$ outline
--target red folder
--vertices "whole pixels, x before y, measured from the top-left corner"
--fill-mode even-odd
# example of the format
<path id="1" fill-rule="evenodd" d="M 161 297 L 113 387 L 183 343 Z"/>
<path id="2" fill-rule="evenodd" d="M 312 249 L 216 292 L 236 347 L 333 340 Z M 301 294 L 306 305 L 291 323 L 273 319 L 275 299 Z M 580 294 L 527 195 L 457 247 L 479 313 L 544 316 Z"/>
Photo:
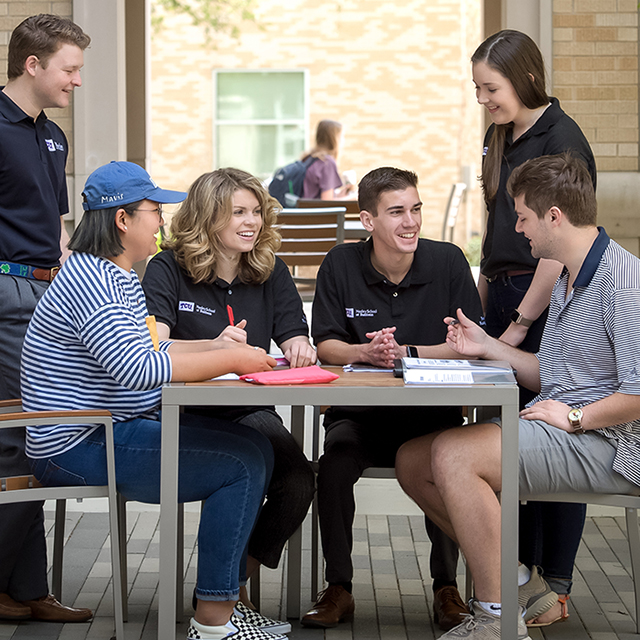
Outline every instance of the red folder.
<path id="1" fill-rule="evenodd" d="M 327 383 L 339 378 L 340 376 L 323 369 L 316 365 L 312 366 L 253 373 L 240 376 L 240 380 L 256 384 L 275 385 L 312 384 Z"/>

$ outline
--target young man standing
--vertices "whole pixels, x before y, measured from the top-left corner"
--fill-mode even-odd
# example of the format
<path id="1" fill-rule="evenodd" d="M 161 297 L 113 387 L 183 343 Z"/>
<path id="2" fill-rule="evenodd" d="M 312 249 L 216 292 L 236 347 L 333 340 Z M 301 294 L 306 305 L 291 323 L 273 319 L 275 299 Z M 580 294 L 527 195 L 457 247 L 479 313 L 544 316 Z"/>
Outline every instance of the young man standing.
<path id="1" fill-rule="evenodd" d="M 38 301 L 57 272 L 68 239 L 61 216 L 68 212 L 65 168 L 68 152 L 67 141 L 61 129 L 48 119 L 43 109 L 68 107 L 73 90 L 81 85 L 80 70 L 83 65 L 83 52 L 91 40 L 75 23 L 58 16 L 42 14 L 25 19 L 13 32 L 8 47 L 8 83 L 0 90 L 0 297 L 2 304 L 0 323 L 0 399 L 20 398 L 20 355 L 27 326 Z M 47 567 L 42 502 L 0 506 L 0 619 L 33 619 L 63 622 L 88 620 L 92 614 L 90 610 L 65 607 L 49 594 L 46 575 Z M 28 475 L 30 471 L 24 452 L 24 437 L 21 431 L 0 432 L 0 475 Z"/>
<path id="2" fill-rule="evenodd" d="M 518 382 L 540 394 L 521 412 L 519 430 L 520 490 L 523 495 L 562 492 L 638 493 L 640 484 L 640 462 L 637 453 L 640 442 L 640 355 L 640 261 L 613 241 L 596 224 L 596 202 L 591 177 L 581 161 L 566 154 L 532 159 L 514 170 L 508 184 L 518 215 L 516 229 L 529 239 L 534 257 L 558 260 L 566 266 L 553 289 L 549 312 L 539 352 L 531 355 L 490 337 L 458 309 L 456 325 L 449 316 L 447 344 L 462 355 L 507 361 L 517 370 Z M 496 493 L 501 489 L 501 438 L 499 425 L 494 422 L 463 427 L 424 437 L 406 444 L 398 454 L 396 468 L 403 488 L 433 520 L 458 541 L 473 574 L 477 600 L 472 601 L 472 617 L 443 637 L 481 639 L 500 635 L 500 507 Z M 520 604 L 526 606 L 522 595 L 536 575 L 523 565 L 519 566 Z M 524 620 L 520 617 L 518 639 L 528 638 Z"/>
<path id="3" fill-rule="evenodd" d="M 393 367 L 393 359 L 415 354 L 427 358 L 458 357 L 444 342 L 447 333 L 441 318 L 461 307 L 473 318 L 480 319 L 481 306 L 469 266 L 462 252 L 453 245 L 419 238 L 422 208 L 415 173 L 384 166 L 371 172 L 359 182 L 360 217 L 371 238 L 366 242 L 339 245 L 330 251 L 319 270 L 312 316 L 312 333 L 321 361 L 326 364 L 368 363 L 380 367 Z M 319 515 L 328 586 L 312 609 L 301 619 L 304 626 L 331 627 L 353 613 L 355 604 L 352 592 L 352 527 L 355 510 L 353 488 L 365 468 L 373 466 L 394 467 L 396 450 L 407 440 L 445 427 L 463 423 L 458 407 L 332 407 L 326 412 L 324 454 L 319 461 L 318 490 Z M 435 616 L 441 627 L 447 629 L 457 625 L 466 611 L 456 586 L 457 546 L 427 519 L 427 529 L 433 544 L 431 559 Z"/>

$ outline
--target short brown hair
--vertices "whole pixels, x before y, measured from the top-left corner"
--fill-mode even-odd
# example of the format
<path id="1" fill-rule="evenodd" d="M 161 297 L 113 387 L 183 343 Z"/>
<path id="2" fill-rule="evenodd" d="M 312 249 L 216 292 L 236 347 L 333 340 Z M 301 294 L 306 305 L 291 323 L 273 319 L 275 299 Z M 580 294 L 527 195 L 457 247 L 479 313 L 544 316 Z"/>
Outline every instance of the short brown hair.
<path id="1" fill-rule="evenodd" d="M 91 40 L 78 25 L 66 18 L 50 14 L 39 14 L 27 18 L 16 27 L 12 33 L 8 48 L 8 64 L 7 75 L 9 80 L 20 77 L 24 72 L 26 59 L 32 55 L 37 56 L 42 67 L 46 68 L 49 60 L 63 44 L 72 44 L 84 51 L 89 45 Z"/>
<path id="2" fill-rule="evenodd" d="M 378 215 L 377 208 L 382 193 L 390 191 L 394 191 L 405 190 L 410 187 L 417 188 L 418 180 L 418 176 L 414 172 L 391 167 L 380 167 L 369 172 L 362 178 L 358 186 L 358 202 L 360 210 L 366 210 L 374 217 Z"/>
<path id="3" fill-rule="evenodd" d="M 507 183 L 507 189 L 512 198 L 523 196 L 525 205 L 536 213 L 539 218 L 543 218 L 547 211 L 554 206 L 561 210 L 571 224 L 576 227 L 596 226 L 597 204 L 592 179 L 585 163 L 579 158 L 566 152 L 558 155 L 548 155 L 529 160 L 514 169 Z"/>

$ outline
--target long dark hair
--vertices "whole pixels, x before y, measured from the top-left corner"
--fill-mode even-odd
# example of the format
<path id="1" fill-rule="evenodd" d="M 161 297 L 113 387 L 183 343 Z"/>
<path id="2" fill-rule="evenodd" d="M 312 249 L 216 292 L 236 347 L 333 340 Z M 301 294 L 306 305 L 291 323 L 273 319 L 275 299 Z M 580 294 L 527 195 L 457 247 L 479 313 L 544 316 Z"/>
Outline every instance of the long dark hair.
<path id="1" fill-rule="evenodd" d="M 527 34 L 514 30 L 502 30 L 490 36 L 477 48 L 471 59 L 472 64 L 483 62 L 510 81 L 518 97 L 526 108 L 534 109 L 547 105 L 549 101 L 545 86 L 545 68 L 541 52 L 535 43 Z M 495 197 L 498 187 L 505 138 L 509 125 L 495 125 L 482 166 L 482 186 L 486 203 Z"/>

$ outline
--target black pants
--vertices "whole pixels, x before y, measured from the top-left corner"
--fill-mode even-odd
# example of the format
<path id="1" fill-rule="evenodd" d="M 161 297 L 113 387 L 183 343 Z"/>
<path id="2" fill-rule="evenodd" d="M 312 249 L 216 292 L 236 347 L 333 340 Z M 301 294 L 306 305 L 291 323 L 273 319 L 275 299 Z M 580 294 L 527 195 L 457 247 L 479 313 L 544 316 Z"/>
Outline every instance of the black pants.
<path id="1" fill-rule="evenodd" d="M 351 556 L 353 541 L 352 529 L 355 513 L 354 485 L 367 467 L 395 467 L 395 453 L 404 442 L 442 427 L 416 426 L 406 426 L 387 424 L 383 428 L 344 419 L 333 423 L 327 428 L 323 455 L 320 459 L 317 482 L 319 517 L 323 552 L 326 562 L 326 582 L 331 583 L 347 583 L 353 580 L 353 567 Z M 455 581 L 458 556 L 458 546 L 432 522 L 426 518 L 427 532 L 432 543 L 430 563 L 432 578 L 449 582 Z"/>

